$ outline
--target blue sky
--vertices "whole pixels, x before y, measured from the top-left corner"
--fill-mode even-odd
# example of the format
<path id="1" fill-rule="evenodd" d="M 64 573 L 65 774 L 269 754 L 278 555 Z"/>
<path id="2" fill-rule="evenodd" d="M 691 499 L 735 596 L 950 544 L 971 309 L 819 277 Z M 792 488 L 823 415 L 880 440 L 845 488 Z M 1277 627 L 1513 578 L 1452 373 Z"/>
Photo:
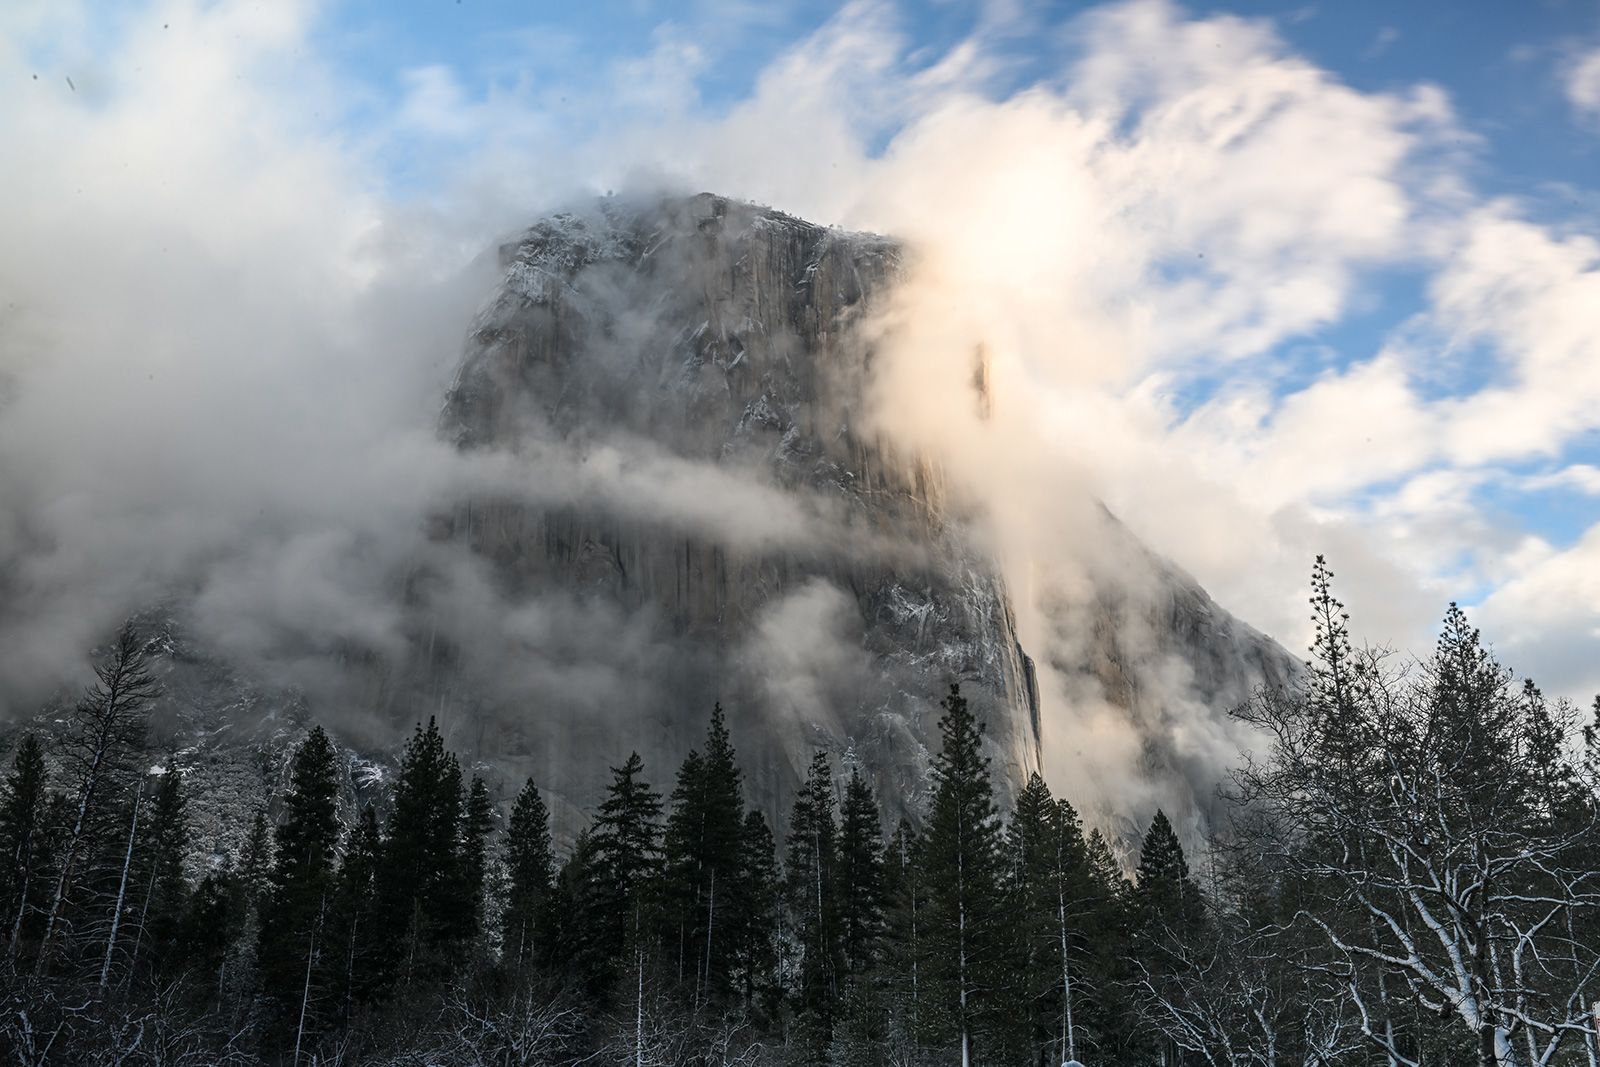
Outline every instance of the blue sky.
<path id="1" fill-rule="evenodd" d="M 1328 551 L 1375 639 L 1422 648 L 1447 599 L 1463 599 L 1519 664 L 1574 696 L 1600 687 L 1600 7 L 1581 2 L 1099 3 L 700 0 L 694 3 L 320 0 L 159 0 L 110 6 L 58 0 L 0 12 L 0 75 L 18 100 L 0 130 L 32 163 L 8 176 L 12 203 L 83 230 L 132 225 L 184 235 L 206 252 L 282 245 L 261 284 L 294 289 L 306 257 L 362 287 L 419 285 L 536 215 L 582 194 L 643 182 L 723 190 L 835 224 L 893 231 L 928 252 L 1001 362 L 1000 380 L 1017 382 L 1011 446 L 1077 470 L 1144 539 L 1197 575 L 1225 605 L 1295 646 L 1310 555 Z M 1047 480 L 1017 491 L 1048 496 Z"/>

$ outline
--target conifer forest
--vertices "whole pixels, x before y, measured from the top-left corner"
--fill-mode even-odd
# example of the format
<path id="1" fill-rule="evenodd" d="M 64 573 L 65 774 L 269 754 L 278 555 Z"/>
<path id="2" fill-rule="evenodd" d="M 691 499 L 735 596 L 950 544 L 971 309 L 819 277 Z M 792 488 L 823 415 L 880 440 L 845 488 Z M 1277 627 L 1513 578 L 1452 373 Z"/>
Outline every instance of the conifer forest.
<path id="1" fill-rule="evenodd" d="M 703 742 L 659 788 L 637 754 L 619 756 L 602 802 L 568 848 L 557 848 L 537 781 L 508 799 L 509 818 L 428 723 L 416 726 L 384 810 L 340 811 L 334 741 L 313 726 L 294 751 L 286 788 L 254 813 L 243 851 L 196 880 L 184 874 L 192 842 L 182 766 L 150 767 L 142 715 L 155 690 L 138 632 L 127 626 L 57 730 L 20 733 L 0 792 L 0 889 L 5 943 L 0 1038 L 13 1064 L 553 1064 L 714 1065 L 1114 1064 L 1229 1065 L 1595 1064 L 1593 1013 L 1600 998 L 1600 735 L 1570 707 L 1513 678 L 1453 606 L 1429 661 L 1410 664 L 1356 643 L 1320 559 L 1313 580 L 1318 640 L 1294 686 L 1260 693 L 1237 712 L 1263 739 L 1222 788 L 1226 816 L 1190 855 L 1160 811 L 1127 856 L 1034 774 L 1008 813 L 998 811 L 980 724 L 954 683 L 943 701 L 929 803 L 920 820 L 887 827 L 861 770 L 817 753 L 782 828 L 746 806 L 739 762 L 720 707 L 711 708 Z"/>

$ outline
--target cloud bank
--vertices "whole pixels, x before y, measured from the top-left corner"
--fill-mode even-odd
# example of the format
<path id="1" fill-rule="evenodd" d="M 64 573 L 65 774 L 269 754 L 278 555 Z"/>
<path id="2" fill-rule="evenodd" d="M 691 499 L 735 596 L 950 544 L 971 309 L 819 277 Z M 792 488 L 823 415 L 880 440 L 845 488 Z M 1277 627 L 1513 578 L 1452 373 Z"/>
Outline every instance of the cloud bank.
<path id="1" fill-rule="evenodd" d="M 345 647 L 391 650 L 405 640 L 392 576 L 430 554 L 423 517 L 470 485 L 550 503 L 606 493 L 652 517 L 717 528 L 730 496 L 760 489 L 617 442 L 591 467 L 556 454 L 511 470 L 441 444 L 432 429 L 464 332 L 494 276 L 484 251 L 506 232 L 586 191 L 664 186 L 748 197 L 818 221 L 901 235 L 916 255 L 916 279 L 880 324 L 889 355 L 877 386 L 880 429 L 941 461 L 984 523 L 1014 587 L 1069 589 L 1112 559 L 1095 499 L 1247 621 L 1297 649 L 1305 644 L 1304 579 L 1313 553 L 1332 556 L 1364 633 L 1419 649 L 1446 599 L 1464 596 L 1509 659 L 1553 691 L 1580 697 L 1600 688 L 1600 523 L 1557 540 L 1514 518 L 1554 493 L 1589 500 L 1600 419 L 1600 248 L 1589 234 L 1473 188 L 1475 132 L 1435 85 L 1363 93 L 1290 50 L 1268 21 L 1196 16 L 1160 0 L 1099 5 L 1056 27 L 997 6 L 957 43 L 933 52 L 913 47 L 892 4 L 853 2 L 769 62 L 739 100 L 706 102 L 700 81 L 733 43 L 692 22 L 663 25 L 651 50 L 560 89 L 435 65 L 400 71 L 397 94 L 339 67 L 325 41 L 328 11 L 315 4 L 151 3 L 104 17 L 93 4 L 36 3 L 0 13 L 0 72 L 15 103 L 0 112 L 0 135 L 17 165 L 0 176 L 0 671 L 24 703 L 80 670 L 82 651 L 121 613 L 181 587 L 238 653 L 273 659 L 292 628 L 298 657 Z M 822 644 L 774 677 L 791 701 L 814 702 L 839 650 Z M 759 637 L 838 621 L 828 592 L 818 587 L 776 612 Z M 1046 728 L 1111 753 L 1138 741 L 1090 710 Z M 439 610 L 472 617 L 495 597 L 468 568 L 439 595 Z M 1018 84 L 1010 60 L 1020 38 L 1049 41 L 1048 69 Z M 1388 284 L 1416 289 L 1415 311 L 1386 327 L 1370 322 Z M 551 637 L 548 616 L 525 612 L 500 637 L 525 652 Z M 981 346 L 990 363 L 991 413 L 982 419 L 969 398 L 973 353 Z M 1592 108 L 1592 57 L 1573 66 L 1566 86 L 1575 109 Z M 756 507 L 778 538 L 819 519 Z M 1197 752 L 1234 740 L 1211 735 L 1181 741 Z"/>

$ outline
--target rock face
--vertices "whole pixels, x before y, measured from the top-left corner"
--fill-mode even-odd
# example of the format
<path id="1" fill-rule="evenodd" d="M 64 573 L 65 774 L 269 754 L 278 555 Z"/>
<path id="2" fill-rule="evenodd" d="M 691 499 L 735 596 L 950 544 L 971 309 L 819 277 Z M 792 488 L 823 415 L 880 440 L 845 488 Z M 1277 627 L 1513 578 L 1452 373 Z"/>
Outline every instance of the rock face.
<path id="1" fill-rule="evenodd" d="M 380 652 L 354 644 L 290 672 L 229 662 L 191 621 L 179 595 L 144 620 L 164 695 L 151 720 L 158 745 L 196 776 L 204 863 L 223 863 L 283 775 L 288 751 L 313 720 L 329 724 L 345 746 L 345 809 L 383 799 L 401 735 L 433 715 L 471 772 L 485 777 L 504 803 L 530 774 L 545 792 L 559 838 L 585 826 L 613 767 L 636 749 L 663 793 L 681 757 L 701 741 L 713 702 L 723 703 L 753 802 L 780 829 L 799 780 L 817 748 L 831 752 L 836 772 L 855 764 L 874 782 L 888 823 L 924 811 L 940 701 L 956 681 L 982 720 L 1002 806 L 1035 768 L 1095 767 L 1097 752 L 1071 724 L 1105 709 L 1139 753 L 1113 773 L 1138 775 L 1141 789 L 1118 793 L 1116 782 L 1051 781 L 1075 801 L 1104 801 L 1086 815 L 1130 840 L 1159 800 L 1181 826 L 1195 826 L 1238 737 L 1225 712 L 1261 681 L 1282 681 L 1294 667 L 1281 648 L 1218 608 L 1197 584 L 1146 551 L 1108 515 L 1124 579 L 1068 600 L 1035 595 L 1026 650 L 1011 592 L 934 466 L 897 452 L 869 430 L 864 403 L 875 355 L 858 326 L 905 272 L 900 248 L 883 238 L 822 228 L 773 211 L 706 195 L 645 205 L 616 203 L 544 220 L 498 250 L 502 279 L 473 324 L 438 429 L 486 474 L 430 520 L 428 547 L 393 589 L 405 647 Z M 986 379 L 976 373 L 973 402 L 986 411 Z M 1086 749 L 1047 762 L 1049 744 Z"/>
<path id="2" fill-rule="evenodd" d="M 489 560 L 503 588 L 546 591 L 553 587 L 652 618 L 652 640 L 669 643 L 686 670 L 674 703 L 631 719 L 647 747 L 674 757 L 697 740 L 713 699 L 726 703 L 758 794 L 779 809 L 816 746 L 859 761 L 875 778 L 892 814 L 913 808 L 925 789 L 928 744 L 942 694 L 952 680 L 983 713 L 995 763 L 1008 787 L 1039 766 L 1039 697 L 1003 583 L 947 516 L 938 472 L 899 457 L 861 428 L 863 386 L 873 356 L 850 328 L 902 270 L 899 249 L 886 239 L 825 229 L 779 213 L 704 195 L 642 209 L 609 204 L 589 216 L 547 219 L 500 249 L 504 283 L 478 317 L 441 428 L 464 449 L 577 453 L 620 439 L 642 441 L 699 471 L 712 465 L 730 477 L 693 520 L 640 514 L 621 499 L 540 508 L 510 499 L 478 499 L 461 505 L 440 531 Z M 740 510 L 764 495 L 795 505 L 802 530 L 746 535 Z M 562 747 L 562 726 L 553 728 L 544 743 Z"/>
<path id="3" fill-rule="evenodd" d="M 440 428 L 464 449 L 540 456 L 557 449 L 580 465 L 624 439 L 772 495 L 753 499 L 716 485 L 695 517 L 630 506 L 626 491 L 545 507 L 503 497 L 466 501 L 441 523 L 440 538 L 465 543 L 490 565 L 500 588 L 612 606 L 620 619 L 648 618 L 652 647 L 674 650 L 631 715 L 607 718 L 609 732 L 568 707 L 495 714 L 505 746 L 566 753 L 568 762 L 534 771 L 579 804 L 590 801 L 564 772 L 598 749 L 614 760 L 634 744 L 660 767 L 698 740 L 711 701 L 725 702 L 759 799 L 778 821 L 814 747 L 860 763 L 874 779 L 890 818 L 920 810 L 941 696 L 955 680 L 983 718 L 1004 801 L 1041 762 L 1042 724 L 1036 665 L 1020 642 L 1013 604 L 996 565 L 970 542 L 936 469 L 896 452 L 863 427 L 863 397 L 874 354 L 854 328 L 904 271 L 900 248 L 885 238 L 822 228 L 774 211 L 706 195 L 640 207 L 607 201 L 592 213 L 546 219 L 500 249 L 503 282 L 475 322 Z M 1071 684 L 1075 678 L 1121 709 L 1144 739 L 1143 769 L 1176 778 L 1194 816 L 1217 778 L 1214 757 L 1183 741 L 1198 723 L 1226 735 L 1225 712 L 1263 680 L 1281 680 L 1292 668 L 1282 649 L 1217 607 L 1198 585 L 1141 549 L 1121 530 L 1149 577 L 1138 597 L 1110 586 L 1086 603 L 1048 607 L 1048 623 L 1078 636 L 1032 650 Z M 797 533 L 743 531 L 760 500 L 797 508 Z M 975 403 L 986 405 L 982 372 L 974 376 Z"/>

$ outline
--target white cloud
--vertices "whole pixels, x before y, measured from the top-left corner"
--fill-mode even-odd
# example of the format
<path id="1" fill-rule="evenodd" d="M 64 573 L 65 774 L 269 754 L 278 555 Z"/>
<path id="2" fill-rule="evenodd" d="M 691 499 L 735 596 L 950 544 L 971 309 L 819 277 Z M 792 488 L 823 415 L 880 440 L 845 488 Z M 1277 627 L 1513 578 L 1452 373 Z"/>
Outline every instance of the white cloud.
<path id="1" fill-rule="evenodd" d="M 1569 67 L 1566 74 L 1565 87 L 1569 102 L 1580 115 L 1589 119 L 1600 119 L 1600 47 L 1578 57 Z"/>
<path id="2" fill-rule="evenodd" d="M 1592 464 L 1578 463 L 1548 473 L 1526 477 L 1520 480 L 1519 488 L 1527 491 L 1572 489 L 1589 496 L 1600 496 L 1600 468 Z"/>
<path id="3" fill-rule="evenodd" d="M 26 458 L 0 467 L 0 554 L 35 605 L 6 662 L 46 665 L 115 611 L 204 561 L 219 582 L 206 602 L 221 613 L 265 589 L 263 616 L 321 618 L 327 631 L 382 646 L 394 629 L 371 577 L 414 545 L 401 532 L 441 489 L 477 476 L 429 439 L 438 395 L 482 276 L 455 274 L 498 234 L 576 190 L 651 180 L 751 197 L 821 221 L 892 231 L 915 244 L 921 269 L 900 321 L 883 425 L 933 451 L 990 511 L 1006 559 L 1101 567 L 1091 493 L 1243 615 L 1297 650 L 1304 644 L 1303 582 L 1313 553 L 1328 552 L 1368 634 L 1421 648 L 1446 599 L 1485 583 L 1488 634 L 1570 686 L 1594 682 L 1563 645 L 1591 634 L 1596 533 L 1565 551 L 1482 513 L 1475 494 L 1531 458 L 1560 469 L 1524 487 L 1596 492 L 1594 467 L 1569 453 L 1600 425 L 1600 282 L 1595 241 L 1530 222 L 1514 203 L 1488 201 L 1472 192 L 1449 97 L 1432 85 L 1384 95 L 1357 91 L 1292 51 L 1264 20 L 1192 17 L 1170 3 L 1144 0 L 1095 8 L 1071 24 L 1071 53 L 1052 76 L 1017 93 L 998 89 L 1014 22 L 999 17 L 943 56 L 910 53 L 893 7 L 858 1 L 767 66 L 747 99 L 715 109 L 701 101 L 698 76 L 732 45 L 667 26 L 645 51 L 569 87 L 420 66 L 364 137 L 351 137 L 328 102 L 375 97 L 319 62 L 313 12 L 304 5 L 177 4 L 97 45 L 88 5 L 37 5 L 0 15 L 0 69 L 44 71 L 0 117 L 9 155 L 29 165 L 0 169 L 0 293 L 0 455 Z M 1294 349 L 1360 309 L 1375 268 L 1426 274 L 1427 303 L 1375 349 L 1307 361 Z M 696 501 L 750 490 L 708 471 L 621 452 L 602 486 L 683 523 L 715 522 Z M 978 341 L 991 356 L 996 418 L 980 423 L 965 393 Z M 1571 68 L 1572 103 L 1600 111 L 1600 53 Z M 764 505 L 749 538 L 776 537 L 808 520 Z M 416 200 L 385 191 L 398 161 L 426 170 Z M 546 492 L 596 490 L 555 461 Z M 827 591 L 815 589 L 785 609 L 830 616 Z M 1197 405 L 1177 398 L 1200 381 L 1215 385 Z M 72 94 L 55 75 L 69 67 L 86 91 Z M 285 568 L 327 580 L 284 583 Z"/>
<path id="4" fill-rule="evenodd" d="M 1525 569 L 1498 587 L 1472 614 L 1505 661 L 1517 667 L 1521 674 L 1535 678 L 1548 693 L 1569 696 L 1585 703 L 1592 694 L 1600 694 L 1600 604 L 1600 523 L 1595 524 L 1576 544 L 1563 551 L 1546 550 L 1528 563 Z"/>

